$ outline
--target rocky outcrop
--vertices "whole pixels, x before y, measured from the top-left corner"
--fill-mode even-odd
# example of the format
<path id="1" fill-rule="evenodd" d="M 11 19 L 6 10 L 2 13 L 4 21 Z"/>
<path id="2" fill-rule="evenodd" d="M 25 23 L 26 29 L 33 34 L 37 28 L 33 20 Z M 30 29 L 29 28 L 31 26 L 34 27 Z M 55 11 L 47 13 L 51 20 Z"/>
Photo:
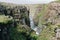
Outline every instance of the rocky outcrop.
<path id="1" fill-rule="evenodd" d="M 11 33 L 11 28 L 15 28 L 16 27 L 16 24 L 19 24 L 18 28 L 16 28 L 16 31 L 18 29 L 18 30 L 23 30 L 24 31 L 27 32 L 27 31 L 30 32 L 30 24 L 29 23 L 30 21 L 29 21 L 29 10 L 27 10 L 27 7 L 24 6 L 16 6 L 11 8 L 10 6 L 7 5 L 6 7 L 5 5 L 0 5 L 0 40 L 10 40 L 10 37 L 11 35 L 10 34 Z M 12 17 L 13 18 L 12 20 L 13 22 L 11 23 L 11 21 L 8 21 L 8 20 L 11 20 L 9 18 L 11 18 Z M 6 21 L 7 23 L 5 23 Z M 5 19 L 5 18 L 7 18 Z M 23 25 L 21 26 L 21 25 Z M 26 29 L 24 30 L 24 29 Z M 7 21 L 8 21 L 8 22 Z M 3 22 L 4 22 L 4 23 Z M 19 28 L 19 29 L 18 28 Z M 29 30 L 29 31 L 28 31 Z"/>
<path id="2" fill-rule="evenodd" d="M 43 5 L 44 7 L 43 3 L 42 5 L 37 6 L 35 11 L 33 19 L 36 26 L 38 26 L 39 22 L 39 14 L 40 16 L 42 9 L 43 11 Z"/>
<path id="3" fill-rule="evenodd" d="M 44 21 L 51 22 L 53 24 L 60 25 L 60 3 L 58 2 L 51 2 L 53 3 L 49 3 L 47 7 L 47 9 L 45 13 L 44 19 L 46 20 Z"/>
<path id="4" fill-rule="evenodd" d="M 5 5 L 0 4 L 0 15 L 3 15 L 7 16 L 7 14 L 10 18 L 10 16 L 13 17 L 14 21 L 14 22 L 23 24 L 24 26 L 23 19 L 25 23 L 25 25 L 31 26 L 29 24 L 29 11 L 26 6 L 16 6 L 18 5 L 14 6 L 11 7 L 12 3 L 10 6 L 8 5 L 5 6 Z"/>

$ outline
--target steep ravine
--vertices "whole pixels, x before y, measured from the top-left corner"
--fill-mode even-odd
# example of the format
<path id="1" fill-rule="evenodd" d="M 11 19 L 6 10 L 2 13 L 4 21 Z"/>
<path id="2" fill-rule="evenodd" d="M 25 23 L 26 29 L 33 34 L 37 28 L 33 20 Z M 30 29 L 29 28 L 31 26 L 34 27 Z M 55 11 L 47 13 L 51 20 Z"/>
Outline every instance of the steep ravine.
<path id="1" fill-rule="evenodd" d="M 34 18 L 37 17 L 38 16 L 34 14 L 38 14 L 40 13 L 35 11 L 41 11 L 42 9 L 43 8 L 38 9 L 37 7 L 39 6 L 34 6 L 30 5 L 30 13 L 29 17 L 30 19 L 30 23 L 31 29 L 35 31 L 38 36 L 41 32 L 42 30 L 43 29 L 39 26 L 37 25 L 39 24 L 35 25 Z M 39 23 L 38 21 L 37 23 Z M 38 19 L 39 21 L 39 18 Z M 35 18 L 35 20 L 36 20 L 36 19 Z M 34 16 L 35 16 L 35 17 L 34 17 Z"/>

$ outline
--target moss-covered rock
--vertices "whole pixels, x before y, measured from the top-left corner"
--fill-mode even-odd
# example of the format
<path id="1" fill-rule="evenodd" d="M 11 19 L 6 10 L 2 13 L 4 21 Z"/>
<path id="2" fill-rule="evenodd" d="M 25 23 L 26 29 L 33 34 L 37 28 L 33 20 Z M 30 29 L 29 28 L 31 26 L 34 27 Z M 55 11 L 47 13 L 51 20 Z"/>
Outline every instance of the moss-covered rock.
<path id="1" fill-rule="evenodd" d="M 0 23 L 7 23 L 14 18 L 10 17 L 9 19 L 9 16 L 1 15 L 0 16 Z"/>

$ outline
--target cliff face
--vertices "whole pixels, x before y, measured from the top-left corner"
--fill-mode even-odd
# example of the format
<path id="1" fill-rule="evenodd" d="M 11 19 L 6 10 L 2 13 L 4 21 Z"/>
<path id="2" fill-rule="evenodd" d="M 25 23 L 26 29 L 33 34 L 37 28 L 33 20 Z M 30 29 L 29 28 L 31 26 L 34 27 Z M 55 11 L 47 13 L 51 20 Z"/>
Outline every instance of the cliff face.
<path id="1" fill-rule="evenodd" d="M 14 40 L 14 38 L 10 37 L 10 36 L 14 36 L 14 35 L 10 35 L 10 34 L 13 34 L 14 33 L 15 34 L 15 37 L 18 37 L 16 35 L 15 32 L 17 33 L 16 30 L 19 31 L 18 33 L 20 37 L 21 35 L 23 35 L 23 34 L 20 35 L 21 32 L 24 32 L 26 33 L 30 31 L 30 27 L 28 27 L 30 24 L 29 24 L 29 10 L 28 11 L 26 6 L 11 6 L 11 5 L 2 5 L 2 4 L 0 4 L 0 40 Z M 9 18 L 11 18 L 12 17 L 13 22 L 11 23 L 11 21 L 8 21 L 8 20 L 10 20 Z M 16 26 L 19 25 L 18 27 Z M 11 23 L 11 25 L 9 23 Z M 17 40 L 16 38 L 15 40 Z M 21 40 L 23 40 L 22 38 Z M 16 27 L 16 30 L 15 30 Z M 16 24 L 18 24 L 16 25 Z M 14 31 L 16 31 L 14 32 Z M 8 22 L 7 21 L 8 21 Z M 7 22 L 7 23 L 6 23 Z M 14 30 L 14 31 L 13 30 Z M 20 32 L 21 31 L 21 32 Z M 19 33 L 20 32 L 20 33 Z M 10 35 L 10 36 L 9 35 Z M 19 38 L 19 37 L 18 38 Z M 19 39 L 20 40 L 20 39 Z M 25 40 L 25 39 L 24 40 Z M 27 39 L 26 40 L 27 40 Z"/>
<path id="2" fill-rule="evenodd" d="M 28 25 L 29 23 L 29 11 L 26 6 L 17 6 L 17 5 L 13 7 L 12 5 L 11 7 L 12 3 L 10 6 L 8 5 L 5 6 L 5 5 L 0 4 L 0 15 L 2 15 L 9 16 L 10 18 L 10 16 L 14 18 L 13 19 L 17 22 L 21 22 L 19 23 L 23 24 L 25 23 L 20 23 L 24 21 L 20 21 L 23 20 L 23 18 Z M 24 18 L 25 18 L 26 19 L 24 19 Z M 28 23 L 27 22 L 28 20 Z"/>
<path id="3" fill-rule="evenodd" d="M 56 2 L 51 2 L 53 3 L 49 3 L 46 10 L 44 17 L 44 19 L 48 22 L 52 22 L 50 23 L 55 24 L 59 25 L 60 23 L 60 3 Z"/>
<path id="4" fill-rule="evenodd" d="M 59 29 L 60 28 L 60 2 L 51 2 L 52 3 L 46 4 L 46 7 L 44 9 L 45 9 L 45 11 L 42 10 L 43 13 L 42 17 L 43 16 L 41 20 L 43 25 L 43 30 L 41 34 L 42 36 L 39 37 L 44 37 L 44 39 L 41 39 L 41 40 L 44 40 L 45 38 L 46 40 L 58 40 L 56 39 L 56 36 L 58 36 L 58 34 L 60 35 L 60 33 L 57 32 L 58 34 L 55 33 L 56 32 L 56 29 Z M 49 33 L 47 34 L 47 33 Z M 40 21 L 40 20 L 39 21 Z M 40 22 L 39 22 L 40 23 Z M 45 27 L 45 28 L 44 28 Z M 56 34 L 56 35 L 55 34 Z M 47 39 L 46 39 L 47 38 Z M 59 40 L 60 40 L 60 39 Z"/>
<path id="5" fill-rule="evenodd" d="M 44 4 L 40 4 L 42 5 L 37 6 L 35 11 L 34 14 L 33 18 L 34 20 L 35 25 L 37 26 L 39 22 L 39 17 L 41 13 L 42 15 L 41 11 L 43 11 Z"/>

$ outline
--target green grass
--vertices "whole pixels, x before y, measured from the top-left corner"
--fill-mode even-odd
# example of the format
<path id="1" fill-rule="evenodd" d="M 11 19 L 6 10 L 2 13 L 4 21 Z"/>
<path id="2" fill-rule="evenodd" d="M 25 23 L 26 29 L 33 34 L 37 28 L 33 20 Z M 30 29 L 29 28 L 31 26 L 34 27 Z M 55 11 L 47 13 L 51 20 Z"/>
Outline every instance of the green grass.
<path id="1" fill-rule="evenodd" d="M 46 3 L 43 7 L 43 8 L 39 14 L 37 18 L 39 18 L 39 22 L 38 26 L 39 26 L 45 22 L 43 18 L 45 14 L 47 8 L 47 4 Z"/>
<path id="2" fill-rule="evenodd" d="M 17 25 L 17 27 L 15 28 L 11 27 L 13 28 L 10 28 L 10 32 L 11 40 L 37 40 L 37 37 L 35 36 L 31 36 L 30 32 L 29 35 L 26 30 L 27 29 L 22 28 L 21 25 Z M 18 27 L 19 27 L 19 28 L 18 29 Z M 20 30 L 20 31 L 19 32 L 19 30 Z M 28 32 L 29 32 L 29 31 L 28 30 Z"/>
<path id="3" fill-rule="evenodd" d="M 8 16 L 2 15 L 0 15 L 0 23 L 6 23 L 11 20 L 12 20 L 12 18 L 8 18 Z"/>
<path id="4" fill-rule="evenodd" d="M 40 36 L 39 35 L 37 40 L 51 40 L 52 37 L 55 36 L 54 28 L 57 26 L 53 25 L 52 25 L 48 23 L 48 24 L 47 28 L 43 28 L 42 33 L 41 31 Z M 38 26 L 42 27 L 40 26 L 46 22 L 46 20 L 45 22 L 43 18 L 47 9 L 47 6 L 49 5 L 45 4 L 42 11 L 39 13 L 38 18 L 40 18 L 39 21 L 39 25 Z"/>

